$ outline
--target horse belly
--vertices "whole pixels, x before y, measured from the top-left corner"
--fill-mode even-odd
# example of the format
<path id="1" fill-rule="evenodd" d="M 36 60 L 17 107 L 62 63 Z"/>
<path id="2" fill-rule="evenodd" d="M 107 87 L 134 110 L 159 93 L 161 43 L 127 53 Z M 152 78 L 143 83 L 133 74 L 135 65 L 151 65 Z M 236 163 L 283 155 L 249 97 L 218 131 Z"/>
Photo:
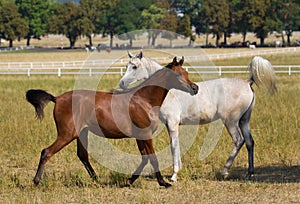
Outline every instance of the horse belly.
<path id="1" fill-rule="evenodd" d="M 203 108 L 199 110 L 192 108 L 190 108 L 186 113 L 182 113 L 181 115 L 180 124 L 183 125 L 193 125 L 206 124 L 211 122 L 217 119 L 216 114 L 215 115 L 216 111 L 214 110 L 209 110 L 205 108 Z"/>
<path id="2" fill-rule="evenodd" d="M 107 127 L 102 127 L 98 124 L 93 124 L 95 125 L 89 125 L 88 127 L 89 131 L 90 131 L 94 134 L 98 136 L 99 136 L 107 138 L 116 139 L 120 139 L 129 137 L 129 135 L 128 135 L 120 130 L 121 129 L 115 128 L 117 127 L 112 128 L 105 126 Z"/>
<path id="3" fill-rule="evenodd" d="M 213 102 L 204 96 L 199 95 L 199 96 L 190 101 L 190 103 L 185 105 L 186 106 L 182 106 L 182 111 L 180 117 L 181 124 L 185 125 L 191 125 L 206 124 L 211 122 L 217 119 L 216 117 L 217 109 Z"/>

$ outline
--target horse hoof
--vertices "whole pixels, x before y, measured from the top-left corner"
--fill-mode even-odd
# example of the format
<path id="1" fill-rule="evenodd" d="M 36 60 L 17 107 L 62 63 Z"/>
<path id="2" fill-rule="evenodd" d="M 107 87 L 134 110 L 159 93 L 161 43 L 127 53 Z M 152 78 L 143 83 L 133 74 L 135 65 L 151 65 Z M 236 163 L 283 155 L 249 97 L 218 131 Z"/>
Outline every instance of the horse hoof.
<path id="1" fill-rule="evenodd" d="M 38 186 L 39 182 L 39 180 L 38 179 L 34 179 L 33 181 L 35 186 Z"/>
<path id="2" fill-rule="evenodd" d="M 222 174 L 222 178 L 225 180 L 228 178 L 229 174 L 228 172 L 223 172 Z"/>
<path id="3" fill-rule="evenodd" d="M 131 179 L 127 179 L 126 184 L 127 186 L 131 186 L 133 183 L 133 181 Z"/>
<path id="4" fill-rule="evenodd" d="M 166 187 L 164 188 L 168 188 L 172 186 L 171 184 L 166 182 L 164 186 Z"/>
<path id="5" fill-rule="evenodd" d="M 173 182 L 177 182 L 177 178 L 175 178 L 171 177 L 170 179 L 169 177 L 169 181 Z"/>
<path id="6" fill-rule="evenodd" d="M 245 175 L 245 180 L 251 180 L 252 176 L 253 178 L 254 173 L 247 173 L 246 177 Z"/>

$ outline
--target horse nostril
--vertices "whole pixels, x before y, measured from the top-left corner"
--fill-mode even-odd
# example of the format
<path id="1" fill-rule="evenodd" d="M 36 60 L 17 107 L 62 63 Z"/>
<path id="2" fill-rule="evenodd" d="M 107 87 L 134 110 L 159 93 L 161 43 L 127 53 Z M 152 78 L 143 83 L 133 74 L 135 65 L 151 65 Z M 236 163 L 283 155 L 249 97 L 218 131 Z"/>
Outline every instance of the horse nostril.
<path id="1" fill-rule="evenodd" d="M 199 87 L 195 84 L 192 84 L 191 87 L 193 89 L 194 93 L 195 94 L 199 93 L 198 92 Z"/>
<path id="2" fill-rule="evenodd" d="M 121 80 L 119 84 L 120 88 L 125 89 L 126 89 L 125 84 L 125 83 L 122 79 L 122 82 Z"/>

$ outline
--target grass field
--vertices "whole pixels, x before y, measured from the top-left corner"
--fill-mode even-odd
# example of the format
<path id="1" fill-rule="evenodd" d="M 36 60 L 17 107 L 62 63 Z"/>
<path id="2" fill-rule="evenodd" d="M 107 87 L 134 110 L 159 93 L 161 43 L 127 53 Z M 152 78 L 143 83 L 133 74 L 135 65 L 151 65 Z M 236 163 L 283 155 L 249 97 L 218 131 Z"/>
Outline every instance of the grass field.
<path id="1" fill-rule="evenodd" d="M 58 95 L 73 88 L 76 77 L 72 76 L 63 76 L 59 79 L 55 76 L 0 76 L 0 126 L 1 130 L 0 161 L 0 200 L 4 203 L 243 203 L 298 203 L 300 199 L 300 140 L 299 135 L 300 113 L 300 75 L 277 75 L 278 85 L 278 93 L 274 96 L 270 97 L 254 86 L 257 98 L 251 121 L 252 134 L 255 141 L 255 161 L 256 173 L 252 181 L 243 181 L 247 168 L 247 152 L 244 146 L 233 164 L 229 179 L 224 181 L 219 179 L 219 175 L 227 158 L 232 150 L 233 144 L 227 132 L 223 131 L 221 138 L 211 155 L 201 162 L 198 158 L 203 139 L 207 131 L 207 126 L 201 126 L 198 131 L 198 135 L 190 150 L 182 157 L 183 167 L 179 174 L 179 181 L 169 189 L 160 188 L 155 179 L 150 176 L 141 177 L 130 187 L 124 187 L 126 179 L 130 176 L 109 170 L 92 160 L 92 164 L 99 178 L 98 182 L 92 182 L 86 171 L 76 155 L 76 142 L 72 143 L 54 156 L 46 165 L 44 174 L 39 186 L 35 187 L 32 182 L 37 166 L 41 150 L 51 144 L 56 139 L 56 132 L 52 114 L 53 104 L 49 104 L 45 109 L 45 118 L 41 123 L 34 118 L 34 109 L 25 99 L 25 91 L 32 88 L 45 89 L 54 95 Z M 300 64 L 300 55 L 296 53 L 289 55 L 265 56 L 274 64 Z M 121 76 L 105 76 L 99 85 L 98 90 L 109 90 L 117 84 Z M 111 141 L 116 147 L 126 149 L 131 152 L 138 152 L 134 140 Z M 247 65 L 252 58 L 246 58 L 214 61 L 215 64 L 229 65 Z M 168 137 L 164 131 L 160 136 L 155 138 L 155 148 L 161 148 L 169 144 Z M 169 177 L 172 172 L 172 167 L 162 170 L 163 177 Z M 41 53 L 46 57 L 58 59 L 55 53 Z M 10 60 L 18 55 L 12 54 L 5 54 L 5 60 Z M 25 58 L 29 61 L 39 55 L 30 53 Z M 233 75 L 237 77 L 247 78 L 245 75 Z M 193 80 L 197 81 L 198 76 L 194 75 Z M 83 56 L 87 53 L 80 53 L 78 57 Z"/>

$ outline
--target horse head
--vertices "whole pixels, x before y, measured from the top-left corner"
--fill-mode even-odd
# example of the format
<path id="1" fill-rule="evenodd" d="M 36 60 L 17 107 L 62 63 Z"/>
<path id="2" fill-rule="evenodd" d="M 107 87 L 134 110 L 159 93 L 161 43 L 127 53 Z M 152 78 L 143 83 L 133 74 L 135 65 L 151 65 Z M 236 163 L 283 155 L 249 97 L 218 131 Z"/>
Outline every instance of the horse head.
<path id="1" fill-rule="evenodd" d="M 147 69 L 147 66 L 149 66 L 148 58 L 144 58 L 143 56 L 143 52 L 142 51 L 138 54 L 136 55 L 132 55 L 128 50 L 128 55 L 130 59 L 126 66 L 126 72 L 124 76 L 122 78 L 119 83 L 119 86 L 123 89 L 127 89 L 128 86 L 140 80 L 146 79 L 150 76 Z"/>
<path id="2" fill-rule="evenodd" d="M 182 66 L 184 62 L 184 57 L 177 62 L 177 58 L 175 57 L 174 57 L 172 62 L 167 65 L 166 64 L 166 68 L 171 69 L 174 73 L 175 71 L 175 78 L 177 79 L 173 79 L 167 83 L 171 83 L 167 85 L 171 88 L 173 88 L 178 89 L 183 91 L 188 92 L 192 95 L 194 95 L 198 93 L 198 87 L 195 83 L 190 80 L 188 76 L 188 72 L 184 69 L 183 70 Z"/>

